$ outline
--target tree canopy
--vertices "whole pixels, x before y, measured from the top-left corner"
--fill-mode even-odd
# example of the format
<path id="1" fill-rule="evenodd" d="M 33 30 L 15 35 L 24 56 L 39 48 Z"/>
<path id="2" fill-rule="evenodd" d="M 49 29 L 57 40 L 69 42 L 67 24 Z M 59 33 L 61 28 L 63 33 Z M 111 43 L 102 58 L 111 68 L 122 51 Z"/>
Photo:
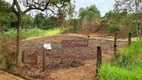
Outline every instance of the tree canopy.
<path id="1" fill-rule="evenodd" d="M 92 5 L 89 7 L 84 8 L 80 8 L 79 13 L 79 17 L 82 19 L 86 18 L 85 17 L 89 20 L 93 19 L 94 18 L 98 19 L 99 18 L 101 17 L 100 12 L 95 5 L 96 4 Z"/>
<path id="2" fill-rule="evenodd" d="M 119 12 L 123 12 L 121 11 L 126 12 L 130 12 L 134 13 L 141 12 L 142 11 L 142 7 L 141 3 L 142 5 L 142 0 L 115 0 L 115 8 L 114 6 L 115 11 Z"/>

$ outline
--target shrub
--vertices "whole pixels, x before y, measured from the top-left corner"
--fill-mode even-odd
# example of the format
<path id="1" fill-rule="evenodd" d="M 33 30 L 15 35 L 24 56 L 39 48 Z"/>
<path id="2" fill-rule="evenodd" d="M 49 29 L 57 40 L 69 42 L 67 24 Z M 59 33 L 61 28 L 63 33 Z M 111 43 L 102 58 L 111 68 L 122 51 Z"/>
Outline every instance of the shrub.
<path id="1" fill-rule="evenodd" d="M 16 34 L 16 29 L 11 29 L 6 32 L 2 32 L 4 33 L 2 34 L 10 38 L 16 38 L 17 32 Z"/>
<path id="2" fill-rule="evenodd" d="M 92 21 L 87 21 L 87 19 L 85 17 L 80 28 L 80 33 L 87 34 L 91 34 L 97 32 L 97 31 L 100 26 L 100 22 L 98 20 L 94 19 L 90 20 Z"/>
<path id="3" fill-rule="evenodd" d="M 100 69 L 99 72 L 100 80 L 141 80 L 142 78 L 142 68 L 140 67 L 138 67 L 136 66 L 132 68 L 134 69 L 130 70 L 126 68 L 123 68 L 115 66 L 113 66 L 109 64 L 103 64 Z"/>
<path id="4" fill-rule="evenodd" d="M 11 70 L 14 66 L 14 61 L 11 61 L 10 58 L 9 54 L 11 54 L 12 49 L 14 52 L 15 47 L 13 50 L 12 48 L 12 44 L 14 47 L 15 43 L 13 39 L 6 38 L 8 37 L 0 36 L 0 69 L 2 69 Z M 14 57 L 13 58 L 14 60 Z"/>
<path id="5" fill-rule="evenodd" d="M 112 24 L 108 27 L 107 32 L 112 33 L 118 31 L 119 31 L 119 25 Z"/>
<path id="6" fill-rule="evenodd" d="M 127 56 L 128 58 L 128 56 L 137 58 L 138 57 L 142 56 L 142 40 L 138 40 L 140 41 L 136 41 L 136 42 L 131 44 L 131 46 L 129 46 L 123 49 L 120 49 L 119 52 L 122 56 Z"/>
<path id="7" fill-rule="evenodd" d="M 119 57 L 116 59 L 115 60 L 112 64 L 103 64 L 99 70 L 99 72 L 100 80 L 142 80 L 142 48 L 141 50 L 142 46 L 142 40 L 136 42 L 132 44 L 130 45 L 132 46 L 127 46 L 126 48 L 122 49 L 120 49 L 118 53 L 119 53 Z"/>

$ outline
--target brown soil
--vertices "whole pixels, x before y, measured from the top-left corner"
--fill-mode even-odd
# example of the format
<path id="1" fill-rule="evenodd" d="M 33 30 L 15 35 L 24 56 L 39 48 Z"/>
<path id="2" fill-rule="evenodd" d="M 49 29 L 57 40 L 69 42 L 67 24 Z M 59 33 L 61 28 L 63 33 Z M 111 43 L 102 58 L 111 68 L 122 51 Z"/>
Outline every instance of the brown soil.
<path id="1" fill-rule="evenodd" d="M 1 72 L 0 70 L 0 80 L 19 80 L 21 79 L 13 75 L 9 74 L 5 72 Z M 21 80 L 23 80 L 22 78 Z"/>
<path id="2" fill-rule="evenodd" d="M 112 61 L 113 49 L 113 41 L 101 39 L 90 39 L 89 42 L 89 47 L 79 47 L 81 48 L 75 47 L 62 47 L 61 45 L 61 41 L 64 40 L 78 40 L 89 39 L 86 37 L 80 36 L 76 36 L 70 35 L 64 34 L 66 35 L 62 35 L 50 36 L 46 37 L 23 41 L 23 51 L 25 52 L 24 56 L 24 60 L 25 64 L 24 67 L 16 69 L 14 73 L 19 74 L 29 79 L 34 80 L 32 79 L 51 80 L 91 80 L 95 78 L 94 75 L 95 77 L 96 55 L 96 47 L 99 46 L 101 47 L 103 59 L 103 62 L 110 62 Z M 46 51 L 46 69 L 43 73 L 42 68 L 42 62 L 43 44 L 45 43 L 49 43 L 49 41 L 52 45 L 52 48 L 54 48 L 50 51 Z M 32 64 L 28 58 L 29 54 L 31 54 L 34 53 L 38 56 L 38 60 L 37 64 Z M 118 42 L 118 47 L 122 47 L 124 45 L 128 43 L 124 42 Z"/>
<path id="3" fill-rule="evenodd" d="M 16 80 L 18 79 L 14 79 L 14 78 L 4 74 L 0 74 L 0 80 Z"/>

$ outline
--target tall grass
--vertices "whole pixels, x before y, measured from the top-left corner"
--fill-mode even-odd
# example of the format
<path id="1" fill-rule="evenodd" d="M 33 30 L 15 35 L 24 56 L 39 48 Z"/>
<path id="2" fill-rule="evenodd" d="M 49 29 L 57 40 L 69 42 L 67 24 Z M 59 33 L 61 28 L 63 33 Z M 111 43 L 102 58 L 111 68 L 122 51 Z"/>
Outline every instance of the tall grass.
<path id="1" fill-rule="evenodd" d="M 134 43 L 130 46 L 126 47 L 127 48 L 121 49 L 118 53 L 121 55 L 111 64 L 103 64 L 99 70 L 99 72 L 100 80 L 142 80 L 142 40 L 138 41 Z"/>
<path id="2" fill-rule="evenodd" d="M 39 37 L 52 35 L 59 34 L 60 33 L 60 29 L 58 28 L 56 28 L 48 30 L 44 30 L 37 28 L 33 28 L 31 29 L 22 29 L 22 39 L 32 38 L 35 37 Z M 3 33 L 3 35 L 4 35 L 10 38 L 15 38 L 17 34 L 17 30 L 13 29 L 11 29 L 8 31 Z"/>
<path id="3" fill-rule="evenodd" d="M 133 56 L 137 57 L 142 55 L 142 40 L 140 40 L 134 43 L 130 46 L 127 47 L 121 50 L 120 49 L 120 53 L 121 55 L 130 56 L 135 57 Z"/>
<path id="4" fill-rule="evenodd" d="M 136 66 L 131 70 L 127 69 L 128 68 L 123 68 L 115 66 L 113 66 L 109 64 L 103 64 L 101 67 L 100 72 L 99 70 L 100 80 L 142 80 L 142 67 Z"/>

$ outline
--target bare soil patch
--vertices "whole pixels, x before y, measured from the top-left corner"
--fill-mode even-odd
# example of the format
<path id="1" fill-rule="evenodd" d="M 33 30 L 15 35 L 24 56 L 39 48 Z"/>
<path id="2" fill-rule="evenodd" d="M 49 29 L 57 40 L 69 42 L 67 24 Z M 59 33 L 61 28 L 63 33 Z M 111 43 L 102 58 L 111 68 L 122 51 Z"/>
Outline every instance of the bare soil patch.
<path id="1" fill-rule="evenodd" d="M 76 36 L 64 34 L 65 35 L 61 35 L 51 36 L 46 37 L 23 41 L 24 60 L 25 64 L 22 68 L 18 68 L 14 70 L 14 73 L 25 77 L 28 79 L 35 80 L 33 79 L 50 80 L 91 80 L 95 78 L 94 75 L 95 77 L 96 55 L 96 48 L 97 46 L 101 46 L 102 49 L 103 61 L 107 62 L 111 62 L 112 61 L 113 49 L 113 41 L 100 39 L 90 39 L 89 42 L 89 47 L 79 47 L 81 48 L 75 47 L 62 47 L 61 45 L 61 41 L 64 40 L 81 40 L 88 39 L 88 37 L 78 36 Z M 51 43 L 53 49 L 50 51 L 46 51 L 46 69 L 43 73 L 42 70 L 42 62 L 43 44 L 45 43 Z M 39 61 L 35 64 L 33 64 L 31 59 L 29 59 L 29 55 L 35 53 L 33 54 L 37 56 L 37 61 Z M 125 42 L 118 42 L 118 47 L 121 47 L 128 43 Z"/>

